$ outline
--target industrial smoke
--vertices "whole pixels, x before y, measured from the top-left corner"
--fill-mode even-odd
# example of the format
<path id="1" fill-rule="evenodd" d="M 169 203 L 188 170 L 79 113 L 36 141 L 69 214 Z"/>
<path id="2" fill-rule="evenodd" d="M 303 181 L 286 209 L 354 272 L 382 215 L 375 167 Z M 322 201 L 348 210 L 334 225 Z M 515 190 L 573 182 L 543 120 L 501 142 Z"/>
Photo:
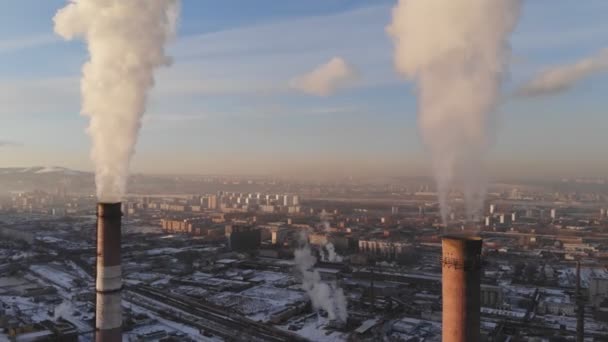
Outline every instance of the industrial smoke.
<path id="1" fill-rule="evenodd" d="M 346 322 L 347 318 L 347 305 L 346 298 L 342 289 L 335 284 L 329 284 L 322 281 L 319 272 L 314 267 L 317 258 L 312 254 L 311 248 L 307 245 L 294 251 L 296 268 L 302 279 L 302 287 L 309 297 L 315 310 L 322 309 L 327 312 L 329 320 L 337 320 L 341 322 Z"/>
<path id="2" fill-rule="evenodd" d="M 82 104 L 82 113 L 90 118 L 88 132 L 92 139 L 92 147 L 91 156 L 95 164 L 96 172 L 97 196 L 101 202 L 119 202 L 125 192 L 130 160 L 133 154 L 146 104 L 147 93 L 154 84 L 154 70 L 159 67 L 169 65 L 171 60 L 165 53 L 165 45 L 174 36 L 179 10 L 179 0 L 70 0 L 68 4 L 54 16 L 55 32 L 67 40 L 80 37 L 87 43 L 90 58 L 83 67 L 81 84 Z"/>
<path id="3" fill-rule="evenodd" d="M 499 99 L 501 84 L 505 74 L 509 55 L 508 37 L 514 28 L 519 14 L 520 0 L 401 0 L 392 10 L 392 21 L 387 30 L 395 45 L 394 61 L 397 71 L 416 82 L 417 89 L 419 126 L 423 140 L 431 153 L 442 217 L 445 224 L 449 213 L 448 194 L 452 186 L 462 186 L 468 217 L 473 218 L 481 208 L 485 191 L 485 184 L 482 170 L 484 153 L 488 145 L 488 130 L 492 125 L 492 114 Z"/>
<path id="4" fill-rule="evenodd" d="M 324 245 L 322 249 L 320 251 L 321 256 L 323 261 L 330 262 L 342 262 L 344 258 L 335 251 L 335 247 L 332 242 L 328 242 L 328 243 Z"/>
<path id="5" fill-rule="evenodd" d="M 70 301 L 65 301 L 60 304 L 54 308 L 53 315 L 53 319 L 54 321 L 58 321 L 60 319 L 65 319 L 69 318 L 74 309 Z"/>

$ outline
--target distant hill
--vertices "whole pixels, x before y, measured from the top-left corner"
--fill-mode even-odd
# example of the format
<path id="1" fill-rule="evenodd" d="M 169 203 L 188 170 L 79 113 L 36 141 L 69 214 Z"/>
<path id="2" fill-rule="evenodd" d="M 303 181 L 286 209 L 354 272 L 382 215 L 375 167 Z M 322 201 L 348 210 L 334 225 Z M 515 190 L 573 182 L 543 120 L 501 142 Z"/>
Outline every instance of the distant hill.
<path id="1" fill-rule="evenodd" d="M 33 167 L 24 167 L 0 168 L 0 195 L 9 191 L 24 191 L 39 190 L 50 191 L 65 190 L 71 192 L 89 192 L 93 190 L 94 184 L 94 180 L 93 173 L 69 169 L 69 168 L 54 166 L 37 166 Z"/>
<path id="2" fill-rule="evenodd" d="M 274 181 L 257 184 L 251 181 L 252 177 L 244 177 L 238 181 L 227 180 L 220 176 L 176 175 L 161 175 L 132 173 L 129 177 L 127 184 L 127 190 L 129 194 L 181 194 L 214 193 L 218 191 L 257 192 L 277 192 L 284 191 L 283 187 L 284 183 Z M 36 166 L 34 167 L 22 167 L 0 168 L 0 198 L 4 197 L 13 192 L 21 192 L 39 190 L 51 193 L 66 192 L 71 194 L 90 195 L 95 194 L 95 178 L 93 172 L 81 171 L 58 166 Z"/>
<path id="3" fill-rule="evenodd" d="M 53 174 L 62 175 L 77 176 L 81 175 L 92 174 L 88 172 L 74 170 L 63 167 L 53 166 L 34 166 L 36 167 L 10 168 L 0 168 L 0 175 L 16 175 L 39 174 Z"/>

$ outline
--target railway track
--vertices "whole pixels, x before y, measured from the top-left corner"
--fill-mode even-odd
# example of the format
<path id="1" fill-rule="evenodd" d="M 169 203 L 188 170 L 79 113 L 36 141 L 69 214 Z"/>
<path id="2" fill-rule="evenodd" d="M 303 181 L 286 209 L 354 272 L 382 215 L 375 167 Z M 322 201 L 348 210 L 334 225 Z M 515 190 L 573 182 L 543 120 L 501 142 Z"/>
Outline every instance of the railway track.
<path id="1" fill-rule="evenodd" d="M 237 314 L 227 312 L 223 309 L 206 304 L 193 302 L 192 300 L 186 297 L 174 294 L 169 294 L 150 287 L 141 286 L 130 286 L 126 289 L 137 294 L 163 303 L 192 315 L 198 319 L 189 323 L 199 328 L 213 333 L 230 340 L 241 341 L 267 341 L 271 342 L 308 341 L 305 339 L 292 333 L 281 330 L 277 328 L 253 321 Z"/>

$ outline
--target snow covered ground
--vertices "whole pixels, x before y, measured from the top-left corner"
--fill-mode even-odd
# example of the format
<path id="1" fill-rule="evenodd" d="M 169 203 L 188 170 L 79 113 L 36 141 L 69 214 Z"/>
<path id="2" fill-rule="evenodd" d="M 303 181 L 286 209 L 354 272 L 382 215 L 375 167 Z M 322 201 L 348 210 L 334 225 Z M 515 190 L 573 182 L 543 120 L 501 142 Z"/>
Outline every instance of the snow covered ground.
<path id="1" fill-rule="evenodd" d="M 256 271 L 254 277 L 249 279 L 250 281 L 257 282 L 263 282 L 267 284 L 271 284 L 276 287 L 277 286 L 285 286 L 289 284 L 294 277 L 283 273 L 268 271 Z"/>
<path id="2" fill-rule="evenodd" d="M 310 340 L 310 341 L 323 342 L 341 342 L 347 340 L 347 335 L 338 331 L 326 330 L 325 327 L 329 324 L 329 320 L 321 316 L 311 315 L 304 319 L 284 325 L 278 327 L 283 330 L 290 331 Z M 296 330 L 290 330 L 289 326 L 296 326 L 300 328 Z"/>
<path id="3" fill-rule="evenodd" d="M 67 290 L 72 288 L 75 277 L 57 269 L 48 265 L 30 265 L 30 270 L 34 273 L 55 284 Z"/>
<path id="4" fill-rule="evenodd" d="M 182 333 L 196 341 L 207 342 L 213 342 L 224 341 L 218 337 L 207 337 L 203 335 L 195 328 L 179 323 L 171 321 L 157 315 L 153 312 L 127 299 L 123 298 L 123 306 L 136 313 L 142 313 L 157 321 L 157 324 L 148 324 L 142 327 L 140 327 L 131 332 L 125 333 L 125 337 L 132 341 L 137 341 L 137 335 L 148 332 L 163 330 L 168 332 L 175 331 Z M 163 306 L 160 302 L 159 305 Z"/>
<path id="5" fill-rule="evenodd" d="M 226 307 L 230 307 L 236 310 L 242 314 L 255 321 L 268 322 L 271 318 L 273 314 L 293 304 L 307 300 L 306 294 L 302 291 L 298 291 L 285 288 L 277 288 L 270 285 L 260 285 L 248 289 L 239 293 L 223 292 L 209 298 L 213 303 Z"/>
<path id="6" fill-rule="evenodd" d="M 31 297 L 9 296 L 0 296 L 0 303 L 4 303 L 4 306 L 8 308 L 8 313 L 28 313 L 28 317 L 34 322 L 43 321 L 41 320 L 49 319 L 50 317 L 47 311 L 46 305 L 42 303 L 35 303 Z"/>

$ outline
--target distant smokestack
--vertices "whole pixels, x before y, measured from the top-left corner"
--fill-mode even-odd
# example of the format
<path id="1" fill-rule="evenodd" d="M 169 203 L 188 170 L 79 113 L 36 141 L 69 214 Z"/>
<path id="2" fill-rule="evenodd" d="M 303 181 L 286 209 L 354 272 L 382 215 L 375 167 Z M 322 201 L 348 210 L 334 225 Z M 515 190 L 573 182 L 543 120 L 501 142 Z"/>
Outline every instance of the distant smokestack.
<path id="1" fill-rule="evenodd" d="M 476 236 L 454 235 L 445 235 L 442 239 L 442 290 L 443 304 L 442 327 L 442 342 L 475 342 L 480 340 L 480 303 L 481 257 L 482 239 Z"/>
<path id="2" fill-rule="evenodd" d="M 121 202 L 117 203 L 98 203 L 97 208 L 97 268 L 96 289 L 97 293 L 96 300 L 96 342 L 122 342 L 122 333 L 121 329 L 122 323 L 121 300 L 122 280 L 121 273 Z"/>

